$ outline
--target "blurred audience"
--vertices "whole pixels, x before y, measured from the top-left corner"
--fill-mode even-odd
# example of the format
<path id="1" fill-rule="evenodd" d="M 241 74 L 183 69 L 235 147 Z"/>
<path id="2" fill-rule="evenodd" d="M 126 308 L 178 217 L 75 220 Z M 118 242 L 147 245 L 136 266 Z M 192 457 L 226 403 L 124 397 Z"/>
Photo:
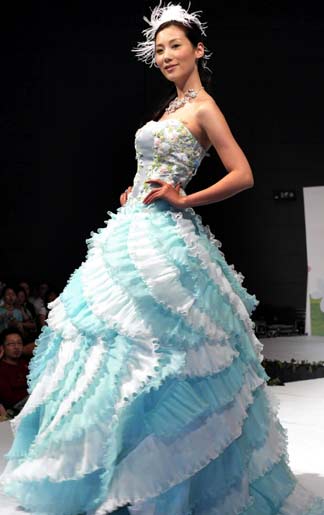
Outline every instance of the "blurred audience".
<path id="1" fill-rule="evenodd" d="M 13 287 L 10 281 L 0 280 L 0 420 L 7 420 L 17 415 L 25 403 L 28 397 L 27 384 L 28 366 L 34 350 L 35 344 L 42 328 L 46 324 L 49 311 L 48 305 L 58 297 L 56 290 L 46 282 L 39 282 L 35 289 L 28 281 L 23 279 L 18 284 L 17 288 Z"/>
<path id="2" fill-rule="evenodd" d="M 33 319 L 36 319 L 36 313 L 35 308 L 33 304 L 30 300 L 31 292 L 29 283 L 25 281 L 21 281 L 18 286 L 19 291 L 21 289 L 23 289 L 25 292 L 26 296 L 26 300 L 25 305 L 30 313 L 31 313 Z"/>
<path id="3" fill-rule="evenodd" d="M 21 288 L 17 291 L 16 298 L 16 306 L 21 312 L 23 316 L 23 323 L 22 321 L 24 341 L 29 342 L 33 342 L 37 336 L 38 330 L 37 332 L 37 327 L 35 311 L 31 309 L 29 303 L 27 302 L 27 298 L 25 290 Z"/>
<path id="4" fill-rule="evenodd" d="M 18 283 L 17 288 L 14 287 L 12 282 L 8 283 L 4 280 L 0 280 L 0 332 L 4 329 L 10 327 L 14 327 L 21 331 L 23 337 L 24 343 L 34 341 L 39 334 L 42 328 L 46 323 L 49 311 L 49 304 L 58 297 L 56 289 L 49 283 L 45 281 L 33 285 L 23 277 Z"/>
<path id="5" fill-rule="evenodd" d="M 16 302 L 16 294 L 14 289 L 10 286 L 6 286 L 3 291 L 2 300 L 2 304 L 0 307 L 0 332 L 7 328 L 15 328 L 23 333 L 23 328 L 22 324 L 23 320 L 23 315 L 20 309 L 17 308 L 15 304 Z"/>
<path id="6" fill-rule="evenodd" d="M 45 282 L 41 282 L 36 286 L 34 294 L 30 298 L 29 296 L 29 301 L 33 304 L 36 314 L 38 324 L 38 328 L 41 329 L 45 325 L 48 312 L 46 305 L 46 296 L 49 289 L 49 285 Z"/>
<path id="7" fill-rule="evenodd" d="M 2 297 L 5 286 L 6 288 L 6 283 L 0 280 L 0 306 L 4 305 L 3 304 L 3 299 Z"/>
<path id="8" fill-rule="evenodd" d="M 27 384 L 28 366 L 28 361 L 24 358 L 23 353 L 24 344 L 21 333 L 16 328 L 6 328 L 0 334 L 0 418 L 11 418 L 17 415 L 24 405 L 28 398 Z"/>

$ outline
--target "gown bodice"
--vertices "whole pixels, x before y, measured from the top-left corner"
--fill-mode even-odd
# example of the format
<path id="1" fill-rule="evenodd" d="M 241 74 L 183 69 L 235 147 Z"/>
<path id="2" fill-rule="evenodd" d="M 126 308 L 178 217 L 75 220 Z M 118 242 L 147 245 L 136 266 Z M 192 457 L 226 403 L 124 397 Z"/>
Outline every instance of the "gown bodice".
<path id="1" fill-rule="evenodd" d="M 164 119 L 166 120 L 155 121 L 151 120 L 138 130 L 135 137 L 135 144 L 137 164 L 137 171 L 134 179 L 132 192 L 128 197 L 128 203 L 142 201 L 151 189 L 151 184 L 144 182 L 148 179 L 152 179 L 156 178 L 161 179 L 173 185 L 181 184 L 181 191 L 184 195 L 184 189 L 195 174 L 206 152 L 202 146 L 183 122 L 177 119 Z"/>

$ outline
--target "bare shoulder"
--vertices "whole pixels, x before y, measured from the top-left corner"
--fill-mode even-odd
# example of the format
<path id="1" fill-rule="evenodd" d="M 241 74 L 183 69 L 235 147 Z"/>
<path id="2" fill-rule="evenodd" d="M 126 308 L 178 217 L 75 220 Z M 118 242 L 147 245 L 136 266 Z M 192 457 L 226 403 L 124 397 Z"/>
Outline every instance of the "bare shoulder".
<path id="1" fill-rule="evenodd" d="M 234 148 L 237 144 L 229 126 L 221 110 L 218 106 L 215 101 L 210 95 L 206 94 L 201 98 L 201 102 L 197 108 L 196 119 L 202 133 L 205 134 L 210 144 L 211 144 L 219 151 L 221 148 L 230 147 Z"/>
<path id="2" fill-rule="evenodd" d="M 207 124 L 208 126 L 212 122 L 223 122 L 225 119 L 223 114 L 213 98 L 208 94 L 206 93 L 200 102 L 196 114 L 198 123 L 203 127 Z"/>

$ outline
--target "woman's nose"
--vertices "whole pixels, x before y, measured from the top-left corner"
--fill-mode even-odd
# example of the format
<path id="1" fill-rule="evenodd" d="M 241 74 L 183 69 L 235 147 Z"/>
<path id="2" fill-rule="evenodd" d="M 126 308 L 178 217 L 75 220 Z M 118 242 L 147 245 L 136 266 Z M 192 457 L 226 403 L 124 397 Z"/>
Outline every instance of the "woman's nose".
<path id="1" fill-rule="evenodd" d="M 170 61 L 172 58 L 169 51 L 167 50 L 165 50 L 163 57 L 164 57 L 164 61 Z"/>

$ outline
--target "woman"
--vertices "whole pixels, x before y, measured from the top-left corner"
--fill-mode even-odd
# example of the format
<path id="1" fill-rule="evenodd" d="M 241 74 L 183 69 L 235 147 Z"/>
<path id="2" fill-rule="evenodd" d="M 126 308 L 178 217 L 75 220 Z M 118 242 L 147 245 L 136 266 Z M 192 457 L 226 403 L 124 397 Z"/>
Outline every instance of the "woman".
<path id="1" fill-rule="evenodd" d="M 322 513 L 324 504 L 298 486 L 286 462 L 286 435 L 277 418 L 266 385 L 267 375 L 260 364 L 261 346 L 254 335 L 250 314 L 258 301 L 241 286 L 241 277 L 228 265 L 215 240 L 191 207 L 222 200 L 254 185 L 251 170 L 243 152 L 234 139 L 217 105 L 202 87 L 199 70 L 204 62 L 203 26 L 197 13 L 189 13 L 179 6 L 167 5 L 153 10 L 145 41 L 136 48 L 136 54 L 150 64 L 153 60 L 166 78 L 175 84 L 177 97 L 160 117 L 147 123 L 136 134 L 138 170 L 133 183 L 121 197 L 122 206 L 103 229 L 91 236 L 87 260 L 72 275 L 64 291 L 52 304 L 47 327 L 43 329 L 30 369 L 30 398 L 21 414 L 15 420 L 16 436 L 3 479 L 6 492 L 18 498 L 22 506 L 36 513 L 71 515 L 88 512 L 100 515 L 127 506 L 130 513 L 144 515 L 231 515 L 242 513 L 249 515 Z M 223 179 L 206 189 L 187 196 L 183 191 L 211 144 L 215 147 L 228 173 Z"/>

